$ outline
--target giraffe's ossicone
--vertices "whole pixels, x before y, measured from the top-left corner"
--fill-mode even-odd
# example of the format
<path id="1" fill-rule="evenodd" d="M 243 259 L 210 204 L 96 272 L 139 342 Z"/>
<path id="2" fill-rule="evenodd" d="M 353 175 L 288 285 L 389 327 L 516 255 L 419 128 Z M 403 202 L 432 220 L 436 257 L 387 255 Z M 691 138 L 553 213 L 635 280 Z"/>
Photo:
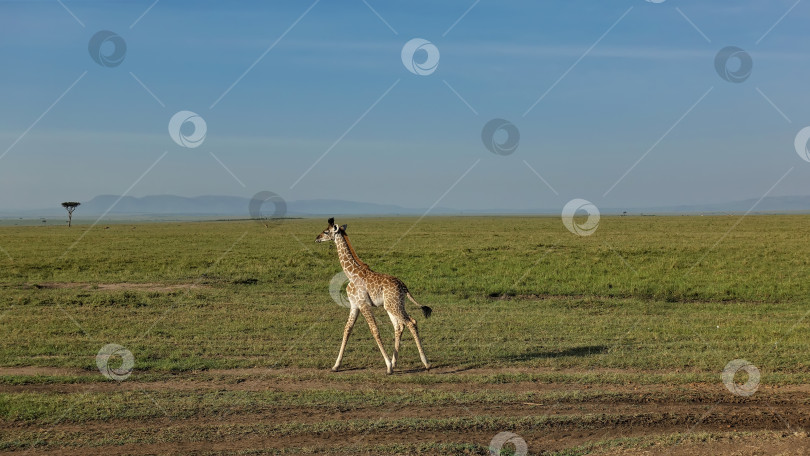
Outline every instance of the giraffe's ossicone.
<path id="1" fill-rule="evenodd" d="M 346 233 L 346 225 L 338 226 L 330 217 L 327 228 L 316 237 L 316 242 L 335 241 L 341 266 L 350 282 L 346 289 L 350 304 L 350 314 L 344 330 L 343 338 L 337 359 L 332 370 L 337 371 L 340 367 L 348 339 L 359 313 L 363 314 L 386 363 L 387 373 L 391 374 L 397 362 L 402 333 L 407 325 L 414 338 L 422 362 L 427 370 L 430 366 L 424 353 L 418 331 L 416 320 L 410 317 L 405 308 L 405 299 L 407 298 L 421 309 L 425 317 L 430 317 L 432 309 L 417 303 L 401 280 L 393 276 L 373 271 L 359 259 L 350 242 Z M 384 348 L 372 309 L 381 306 L 386 310 L 394 328 L 394 350 L 390 360 Z"/>

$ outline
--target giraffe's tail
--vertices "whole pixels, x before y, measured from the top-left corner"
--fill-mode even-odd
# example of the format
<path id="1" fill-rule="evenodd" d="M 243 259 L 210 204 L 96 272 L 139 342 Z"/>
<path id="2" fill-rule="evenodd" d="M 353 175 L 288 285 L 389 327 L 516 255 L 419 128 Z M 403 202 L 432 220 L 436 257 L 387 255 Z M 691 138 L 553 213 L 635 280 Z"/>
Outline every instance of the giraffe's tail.
<path id="1" fill-rule="evenodd" d="M 428 306 L 424 306 L 415 301 L 415 300 L 408 290 L 407 294 L 406 295 L 411 302 L 420 307 L 426 319 L 430 317 L 432 313 L 432 309 Z"/>

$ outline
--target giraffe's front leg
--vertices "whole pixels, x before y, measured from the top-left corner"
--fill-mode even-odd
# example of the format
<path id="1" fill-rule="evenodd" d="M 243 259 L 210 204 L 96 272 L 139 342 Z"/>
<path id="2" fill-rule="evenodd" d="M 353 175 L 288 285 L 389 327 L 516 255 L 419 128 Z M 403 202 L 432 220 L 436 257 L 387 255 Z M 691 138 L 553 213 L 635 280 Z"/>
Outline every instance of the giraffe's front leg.
<path id="1" fill-rule="evenodd" d="M 349 317 L 344 330 L 342 343 L 340 349 L 337 359 L 334 366 L 332 368 L 332 372 L 337 372 L 341 364 L 347 342 L 357 318 L 360 310 L 356 307 L 352 307 Z"/>
<path id="2" fill-rule="evenodd" d="M 360 310 L 367 321 L 372 334 L 381 352 L 387 367 L 386 373 L 390 375 L 393 371 L 392 365 L 387 355 L 382 342 L 376 322 L 376 320 L 371 310 L 371 306 L 366 304 L 361 307 Z"/>

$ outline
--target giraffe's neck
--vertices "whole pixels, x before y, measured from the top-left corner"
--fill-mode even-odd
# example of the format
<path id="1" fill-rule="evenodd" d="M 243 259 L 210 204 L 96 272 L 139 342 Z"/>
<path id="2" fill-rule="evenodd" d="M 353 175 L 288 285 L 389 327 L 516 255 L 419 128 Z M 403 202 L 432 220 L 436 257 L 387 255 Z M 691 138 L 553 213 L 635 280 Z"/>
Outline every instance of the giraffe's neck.
<path id="1" fill-rule="evenodd" d="M 340 263 L 347 277 L 351 282 L 356 282 L 362 278 L 368 270 L 368 266 L 359 259 L 351 245 L 347 236 L 338 233 L 335 238 L 335 242 L 337 249 Z"/>

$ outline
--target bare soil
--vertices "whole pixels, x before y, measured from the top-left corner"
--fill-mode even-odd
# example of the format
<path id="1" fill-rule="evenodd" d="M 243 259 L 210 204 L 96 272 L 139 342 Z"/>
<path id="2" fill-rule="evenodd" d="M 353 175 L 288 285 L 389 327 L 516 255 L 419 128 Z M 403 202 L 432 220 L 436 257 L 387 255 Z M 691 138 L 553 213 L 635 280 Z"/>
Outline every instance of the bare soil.
<path id="1" fill-rule="evenodd" d="M 527 442 L 530 454 L 546 454 L 612 438 L 642 438 L 642 442 L 630 448 L 601 449 L 594 454 L 629 456 L 661 454 L 684 455 L 706 454 L 717 455 L 810 455 L 810 440 L 804 430 L 810 427 L 810 385 L 771 387 L 764 384 L 750 399 L 732 395 L 721 384 L 659 385 L 591 385 L 524 382 L 493 384 L 447 382 L 433 385 L 395 383 L 398 392 L 431 389 L 447 391 L 491 391 L 536 393 L 586 391 L 625 393 L 613 401 L 608 394 L 576 401 L 553 401 L 504 404 L 482 403 L 423 406 L 404 404 L 381 407 L 357 403 L 343 411 L 325 407 L 271 407 L 250 413 L 176 419 L 168 409 L 165 416 L 145 421 L 120 420 L 58 423 L 52 426 L 13 424 L 1 432 L 5 435 L 39 433 L 44 442 L 55 436 L 81 435 L 79 442 L 67 447 L 32 447 L 16 453 L 69 455 L 154 454 L 233 454 L 258 450 L 274 453 L 295 448 L 325 454 L 374 454 L 373 445 L 472 444 L 485 448 L 497 432 L 489 429 L 416 430 L 405 428 L 395 433 L 379 431 L 372 425 L 334 435 L 329 432 L 293 433 L 282 438 L 262 433 L 261 426 L 294 423 L 313 425 L 327 421 L 367 420 L 370 424 L 404 418 L 429 419 L 474 418 L 484 416 L 516 419 L 543 416 L 560 418 L 535 428 L 501 429 L 517 433 Z M 378 390 L 387 386 L 375 381 L 348 382 L 340 377 L 364 370 L 330 373 L 312 369 L 236 369 L 206 372 L 218 380 L 196 380 L 193 374 L 174 380 L 150 382 L 133 381 L 67 384 L 0 385 L 0 393 L 25 392 L 79 393 L 130 390 L 155 391 L 275 391 L 293 394 L 310 390 Z M 49 375 L 81 372 L 64 369 L 28 368 L 0 368 L 0 375 Z M 105 436 L 124 430 L 143 437 L 148 443 L 163 440 L 167 443 L 106 444 Z M 473 369 L 463 372 L 472 375 L 498 373 L 499 369 Z M 450 369 L 439 369 L 417 375 L 442 375 L 455 372 Z M 296 376 L 317 378 L 297 381 Z"/>

